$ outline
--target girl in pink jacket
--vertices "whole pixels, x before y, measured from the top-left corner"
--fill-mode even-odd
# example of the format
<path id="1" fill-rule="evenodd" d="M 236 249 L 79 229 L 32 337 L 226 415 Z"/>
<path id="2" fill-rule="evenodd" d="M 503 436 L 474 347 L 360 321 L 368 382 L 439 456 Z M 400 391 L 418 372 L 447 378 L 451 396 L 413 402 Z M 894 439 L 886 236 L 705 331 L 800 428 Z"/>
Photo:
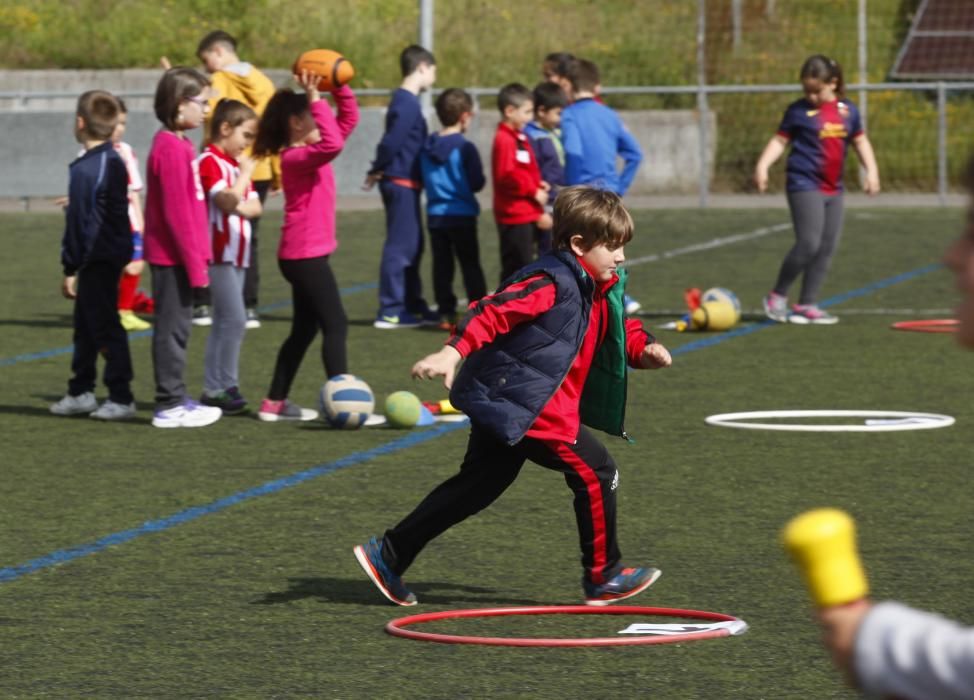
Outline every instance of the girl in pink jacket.
<path id="1" fill-rule="evenodd" d="M 346 139 L 358 123 L 359 113 L 354 93 L 347 85 L 331 91 L 338 110 L 337 117 L 317 89 L 318 76 L 306 72 L 294 77 L 304 89 L 304 95 L 289 89 L 280 89 L 269 102 L 261 119 L 254 151 L 255 158 L 280 153 L 285 212 L 278 252 L 279 268 L 292 287 L 293 313 L 291 332 L 279 351 L 268 396 L 263 401 L 257 416 L 264 421 L 311 420 L 317 417 L 317 411 L 300 407 L 287 399 L 289 391 L 305 353 L 320 329 L 323 336 L 321 355 L 326 376 L 331 377 L 347 372 L 346 338 L 347 321 L 336 280 L 329 263 L 329 257 L 337 246 L 335 231 L 336 191 L 334 175 L 330 162 L 340 154 Z"/>
<path id="2" fill-rule="evenodd" d="M 188 397 L 184 378 L 186 351 L 192 320 L 191 289 L 208 287 L 208 264 L 210 260 L 209 232 L 205 199 L 199 176 L 195 148 L 185 132 L 200 126 L 209 108 L 207 100 L 208 80 L 194 69 L 174 67 L 164 73 L 157 86 L 153 108 L 163 127 L 155 135 L 147 162 L 147 193 L 145 213 L 144 257 L 151 267 L 155 313 L 152 353 L 156 386 L 156 408 L 152 423 L 159 428 L 198 427 L 211 424 L 221 417 L 221 409 L 201 405 Z"/>

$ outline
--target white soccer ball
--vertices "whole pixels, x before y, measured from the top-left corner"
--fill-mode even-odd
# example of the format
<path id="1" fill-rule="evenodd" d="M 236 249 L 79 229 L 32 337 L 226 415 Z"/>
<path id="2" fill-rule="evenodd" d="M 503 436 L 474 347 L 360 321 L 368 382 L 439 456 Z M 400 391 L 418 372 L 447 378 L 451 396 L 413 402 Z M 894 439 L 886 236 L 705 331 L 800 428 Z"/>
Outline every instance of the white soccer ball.
<path id="1" fill-rule="evenodd" d="M 342 429 L 356 429 L 362 426 L 373 412 L 374 406 L 374 395 L 368 384 L 360 378 L 350 374 L 342 374 L 331 378 L 323 386 L 319 395 L 319 404 L 324 418 L 331 426 Z"/>

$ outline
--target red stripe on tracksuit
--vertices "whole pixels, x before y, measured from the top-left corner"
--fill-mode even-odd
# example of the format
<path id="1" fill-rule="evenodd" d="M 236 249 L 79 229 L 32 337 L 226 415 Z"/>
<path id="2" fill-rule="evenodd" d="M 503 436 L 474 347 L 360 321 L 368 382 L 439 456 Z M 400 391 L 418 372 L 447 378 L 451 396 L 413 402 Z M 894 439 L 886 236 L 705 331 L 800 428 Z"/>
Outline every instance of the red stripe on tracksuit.
<path id="1" fill-rule="evenodd" d="M 592 550 L 593 562 L 588 575 L 593 583 L 603 583 L 607 560 L 606 543 L 607 539 L 605 513 L 601 482 L 590 466 L 583 460 L 564 442 L 551 441 L 547 443 L 564 462 L 575 470 L 576 474 L 584 481 L 588 493 L 592 532 Z"/>

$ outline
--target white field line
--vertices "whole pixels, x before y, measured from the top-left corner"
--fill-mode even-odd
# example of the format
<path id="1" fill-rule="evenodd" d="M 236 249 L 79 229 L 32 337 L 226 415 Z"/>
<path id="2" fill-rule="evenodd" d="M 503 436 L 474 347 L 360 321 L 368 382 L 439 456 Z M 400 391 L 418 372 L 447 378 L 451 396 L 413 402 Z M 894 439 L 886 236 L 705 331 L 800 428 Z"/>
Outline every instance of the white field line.
<path id="1" fill-rule="evenodd" d="M 760 238 L 775 233 L 791 229 L 793 225 L 789 222 L 756 229 L 746 233 L 736 234 L 671 250 L 627 260 L 622 266 L 628 268 L 680 256 L 690 254 Z"/>

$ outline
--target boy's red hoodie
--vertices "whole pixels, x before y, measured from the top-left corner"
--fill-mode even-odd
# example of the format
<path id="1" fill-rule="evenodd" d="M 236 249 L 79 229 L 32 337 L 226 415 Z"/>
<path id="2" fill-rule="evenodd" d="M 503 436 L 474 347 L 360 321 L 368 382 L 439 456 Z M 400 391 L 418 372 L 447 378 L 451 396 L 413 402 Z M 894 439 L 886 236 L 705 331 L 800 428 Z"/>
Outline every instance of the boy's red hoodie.
<path id="1" fill-rule="evenodd" d="M 495 219 L 501 224 L 512 225 L 536 222 L 543 215 L 543 208 L 534 197 L 541 184 L 541 175 L 535 154 L 526 135 L 501 121 L 496 131 L 492 149 L 493 206 Z"/>

